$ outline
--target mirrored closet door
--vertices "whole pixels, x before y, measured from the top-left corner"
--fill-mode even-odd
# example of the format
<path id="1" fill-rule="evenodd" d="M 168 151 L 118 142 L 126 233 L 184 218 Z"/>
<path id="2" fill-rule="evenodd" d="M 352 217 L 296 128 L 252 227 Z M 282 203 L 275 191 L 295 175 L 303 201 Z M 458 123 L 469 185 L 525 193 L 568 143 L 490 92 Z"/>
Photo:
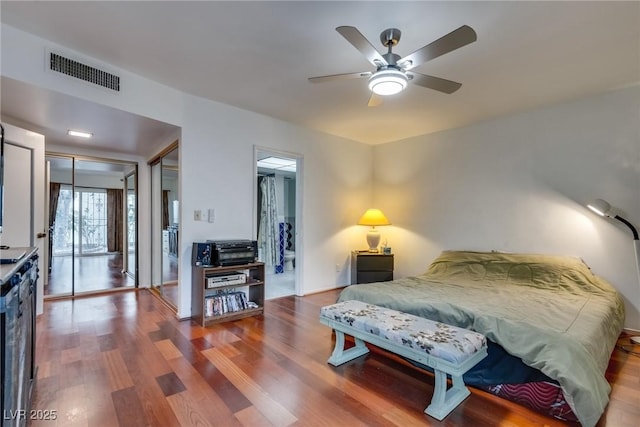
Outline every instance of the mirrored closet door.
<path id="1" fill-rule="evenodd" d="M 179 244 L 180 205 L 179 188 L 179 151 L 177 140 L 161 153 L 149 162 L 151 170 L 151 216 L 152 234 L 151 238 L 152 254 L 152 290 L 162 297 L 167 303 L 175 309 L 178 304 L 178 263 L 180 251 Z"/>

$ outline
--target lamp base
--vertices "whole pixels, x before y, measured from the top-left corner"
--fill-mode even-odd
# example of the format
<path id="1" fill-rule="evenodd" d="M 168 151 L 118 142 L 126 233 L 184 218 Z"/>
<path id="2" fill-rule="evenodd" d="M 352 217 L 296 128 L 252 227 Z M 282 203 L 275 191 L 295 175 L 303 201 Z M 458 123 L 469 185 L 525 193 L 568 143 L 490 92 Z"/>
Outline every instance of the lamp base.
<path id="1" fill-rule="evenodd" d="M 380 234 L 376 229 L 372 227 L 368 233 L 367 236 L 367 242 L 369 246 L 369 252 L 376 253 L 378 252 L 378 248 L 380 240 Z"/>

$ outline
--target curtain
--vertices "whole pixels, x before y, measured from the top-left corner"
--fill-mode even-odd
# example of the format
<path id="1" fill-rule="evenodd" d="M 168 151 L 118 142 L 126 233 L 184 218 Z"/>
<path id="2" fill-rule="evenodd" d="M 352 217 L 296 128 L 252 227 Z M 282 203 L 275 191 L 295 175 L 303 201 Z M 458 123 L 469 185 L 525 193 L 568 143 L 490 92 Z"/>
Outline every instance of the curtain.
<path id="1" fill-rule="evenodd" d="M 50 182 L 49 201 L 49 210 L 48 251 L 48 265 L 49 273 L 51 270 L 52 252 L 53 248 L 54 228 L 55 223 L 58 204 L 61 185 L 62 184 L 58 183 Z"/>
<path id="2" fill-rule="evenodd" d="M 57 212 L 58 202 L 60 192 L 61 184 L 52 182 L 50 184 L 50 189 L 49 212 L 49 221 L 50 233 L 54 225 L 56 213 Z"/>
<path id="3" fill-rule="evenodd" d="M 263 260 L 267 266 L 275 266 L 279 264 L 279 227 L 277 215 L 277 205 L 275 181 L 275 176 L 265 176 L 261 183 L 260 188 L 262 193 L 260 211 L 260 223 L 258 233 L 258 246 L 263 256 Z"/>
<path id="4" fill-rule="evenodd" d="M 169 226 L 169 190 L 162 190 L 162 228 L 163 230 L 167 230 Z"/>
<path id="5" fill-rule="evenodd" d="M 107 189 L 107 250 L 110 252 L 123 252 L 123 189 Z"/>
<path id="6" fill-rule="evenodd" d="M 257 229 L 259 234 L 260 226 L 262 209 L 262 189 L 261 185 L 264 178 L 264 175 L 259 175 L 257 178 L 257 215 L 255 219 L 256 221 L 256 228 Z M 261 256 L 259 259 L 263 260 L 262 259 Z"/>

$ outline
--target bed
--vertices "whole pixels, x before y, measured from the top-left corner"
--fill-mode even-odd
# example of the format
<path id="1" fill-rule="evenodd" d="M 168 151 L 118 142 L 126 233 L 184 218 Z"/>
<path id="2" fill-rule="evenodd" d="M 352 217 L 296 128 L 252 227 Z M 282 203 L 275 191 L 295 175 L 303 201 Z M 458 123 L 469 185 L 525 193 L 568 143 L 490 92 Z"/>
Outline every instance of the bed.
<path id="1" fill-rule="evenodd" d="M 342 291 L 337 301 L 357 300 L 409 313 L 482 333 L 489 339 L 489 356 L 464 376 L 465 383 L 513 400 L 519 401 L 563 420 L 578 421 L 584 426 L 596 425 L 608 402 L 610 387 L 604 376 L 609 359 L 624 324 L 624 305 L 620 295 L 611 284 L 594 274 L 581 259 L 564 256 L 491 252 L 444 251 L 431 264 L 424 274 L 386 282 L 352 285 Z"/>

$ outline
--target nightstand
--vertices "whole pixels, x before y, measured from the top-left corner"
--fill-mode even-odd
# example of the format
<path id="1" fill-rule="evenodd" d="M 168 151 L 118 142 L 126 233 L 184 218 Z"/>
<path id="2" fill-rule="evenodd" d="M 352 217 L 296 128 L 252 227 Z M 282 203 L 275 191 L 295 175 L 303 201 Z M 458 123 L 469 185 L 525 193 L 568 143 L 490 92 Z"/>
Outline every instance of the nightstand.
<path id="1" fill-rule="evenodd" d="M 387 281 L 393 280 L 394 258 L 394 254 L 385 254 L 353 251 L 351 258 L 351 284 L 356 284 Z"/>

